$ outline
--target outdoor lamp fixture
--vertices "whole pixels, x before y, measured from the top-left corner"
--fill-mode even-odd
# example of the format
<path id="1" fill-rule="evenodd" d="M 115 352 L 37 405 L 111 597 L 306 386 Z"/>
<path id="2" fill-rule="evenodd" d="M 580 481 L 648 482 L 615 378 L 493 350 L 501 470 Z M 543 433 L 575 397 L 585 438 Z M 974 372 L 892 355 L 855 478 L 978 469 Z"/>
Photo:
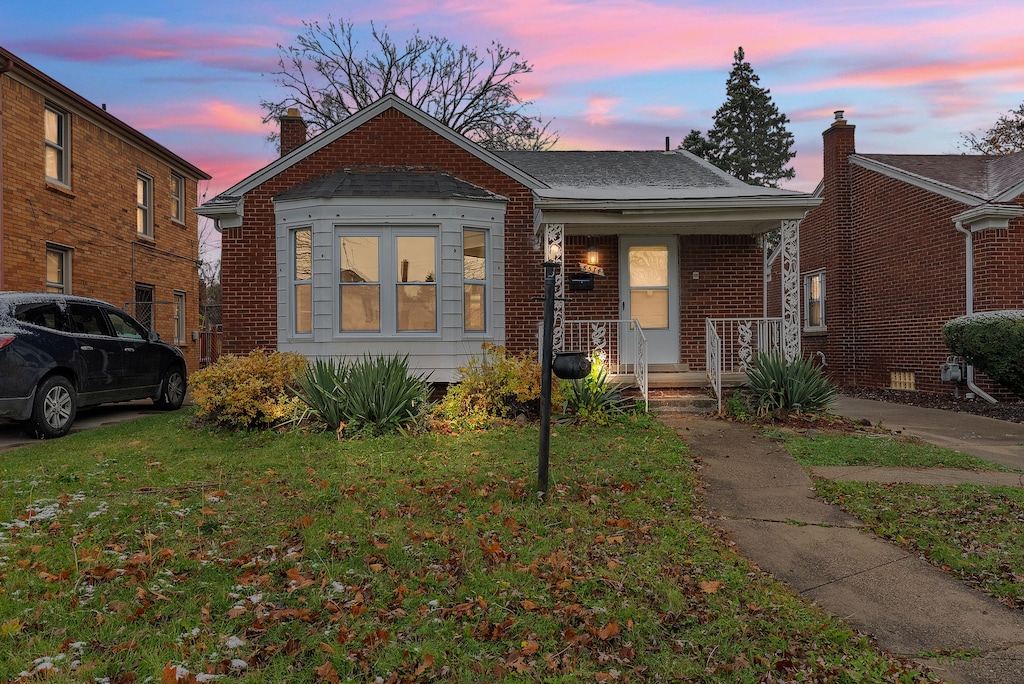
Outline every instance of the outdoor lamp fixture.
<path id="1" fill-rule="evenodd" d="M 591 266 L 599 266 L 599 252 L 597 247 L 595 243 L 591 242 L 588 246 L 586 254 L 587 258 L 587 264 Z"/>
<path id="2" fill-rule="evenodd" d="M 551 386 L 553 342 L 555 271 L 559 264 L 560 246 L 553 242 L 548 249 L 548 259 L 542 263 L 544 271 L 544 299 L 541 354 L 541 390 L 538 458 L 537 493 L 539 499 L 546 500 L 549 483 L 549 461 L 551 402 Z"/>

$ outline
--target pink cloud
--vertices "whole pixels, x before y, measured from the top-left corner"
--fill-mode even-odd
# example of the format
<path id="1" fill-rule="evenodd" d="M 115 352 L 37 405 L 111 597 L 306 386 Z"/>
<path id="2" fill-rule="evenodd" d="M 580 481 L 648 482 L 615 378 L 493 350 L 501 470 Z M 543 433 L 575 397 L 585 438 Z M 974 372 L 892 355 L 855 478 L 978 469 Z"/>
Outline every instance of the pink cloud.
<path id="1" fill-rule="evenodd" d="M 117 116 L 134 127 L 144 131 L 165 130 L 197 129 L 206 132 L 219 132 L 237 134 L 252 134 L 265 136 L 270 132 L 268 126 L 262 123 L 263 110 L 258 107 L 241 107 L 234 103 L 218 100 L 202 100 L 194 102 L 182 102 L 162 103 L 157 107 L 132 107 L 116 113 Z"/>
<path id="2" fill-rule="evenodd" d="M 587 109 L 584 114 L 587 121 L 590 125 L 597 126 L 607 126 L 620 116 L 614 113 L 620 103 L 620 99 L 616 98 L 599 96 L 594 96 L 589 99 Z"/>

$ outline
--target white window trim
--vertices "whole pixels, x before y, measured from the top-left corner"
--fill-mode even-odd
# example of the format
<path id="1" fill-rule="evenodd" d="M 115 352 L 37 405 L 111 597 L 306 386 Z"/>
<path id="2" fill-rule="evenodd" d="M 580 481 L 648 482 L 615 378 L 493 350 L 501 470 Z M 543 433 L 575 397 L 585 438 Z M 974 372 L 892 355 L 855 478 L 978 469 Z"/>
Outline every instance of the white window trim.
<path id="1" fill-rule="evenodd" d="M 314 231 L 311 225 L 297 226 L 288 231 L 289 307 L 289 322 L 290 336 L 299 339 L 312 338 L 315 327 L 313 319 L 314 298 L 313 293 L 313 247 Z M 310 245 L 311 273 L 309 279 L 298 279 L 296 272 L 296 234 L 301 231 L 308 231 L 310 235 Z M 310 313 L 310 330 L 306 332 L 297 332 L 298 313 L 297 309 L 298 303 L 295 294 L 295 287 L 301 284 L 308 284 L 311 290 Z"/>
<path id="2" fill-rule="evenodd" d="M 137 170 L 137 183 L 141 180 L 144 184 L 144 197 L 143 202 L 138 202 L 137 191 L 137 185 L 136 188 L 137 209 L 136 222 L 136 227 L 137 235 L 153 238 L 154 234 L 153 196 L 153 177 L 141 170 Z M 140 228 L 138 224 L 138 209 L 145 209 L 145 214 L 144 225 Z"/>
<path id="3" fill-rule="evenodd" d="M 184 225 L 186 216 L 185 199 L 186 189 L 184 177 L 179 174 L 171 172 L 172 185 L 171 198 L 172 208 L 177 210 L 178 216 L 174 216 L 172 211 L 171 219 L 176 223 Z"/>
<path id="4" fill-rule="evenodd" d="M 493 278 L 492 237 L 490 228 L 469 224 L 465 224 L 462 229 L 463 250 L 465 247 L 464 241 L 466 231 L 482 232 L 484 234 L 485 276 L 483 280 L 466 279 L 463 271 L 462 286 L 464 294 L 466 284 L 478 284 L 484 286 L 484 326 L 482 330 L 467 330 L 464 303 L 462 313 L 462 332 L 464 337 L 471 339 L 476 338 L 488 338 L 492 330 L 492 312 L 491 291 Z"/>
<path id="5" fill-rule="evenodd" d="M 184 345 L 187 340 L 186 320 L 187 316 L 187 305 L 186 292 L 179 290 L 175 290 L 173 294 L 174 302 L 174 315 L 175 319 L 174 340 L 174 344 L 178 346 Z"/>
<path id="6" fill-rule="evenodd" d="M 442 330 L 440 267 L 441 226 L 417 224 L 405 225 L 384 225 L 368 222 L 362 225 L 335 225 L 334 234 L 335 268 L 334 329 L 337 336 L 344 339 L 373 337 L 411 339 L 440 339 Z M 379 331 L 346 331 L 341 329 L 340 293 L 342 285 L 340 278 L 342 259 L 340 252 L 341 237 L 378 237 L 379 316 Z M 401 237 L 434 237 L 434 258 L 435 330 L 398 331 L 398 280 L 397 239 Z"/>
<path id="7" fill-rule="evenodd" d="M 47 138 L 45 134 L 45 119 L 44 123 L 44 147 L 58 149 L 60 154 L 60 160 L 59 177 L 46 176 L 47 181 L 70 189 L 70 171 L 71 167 L 70 160 L 71 141 L 70 128 L 70 115 L 66 110 L 47 101 L 44 107 L 44 118 L 46 109 L 59 116 L 59 127 L 62 144 L 58 145 Z"/>
<path id="8" fill-rule="evenodd" d="M 67 246 L 51 243 L 46 243 L 46 253 L 59 253 L 62 258 L 62 267 L 64 279 L 64 283 L 58 283 L 52 282 L 47 278 L 46 285 L 47 289 L 61 287 L 60 292 L 64 294 L 72 294 L 72 257 L 73 249 Z"/>
<path id="9" fill-rule="evenodd" d="M 803 331 L 807 333 L 819 333 L 827 331 L 827 281 L 825 268 L 805 273 L 803 277 L 803 287 L 804 291 L 803 304 Z M 811 299 L 811 280 L 816 277 L 820 278 L 820 291 L 821 324 L 814 326 L 809 323 Z"/>

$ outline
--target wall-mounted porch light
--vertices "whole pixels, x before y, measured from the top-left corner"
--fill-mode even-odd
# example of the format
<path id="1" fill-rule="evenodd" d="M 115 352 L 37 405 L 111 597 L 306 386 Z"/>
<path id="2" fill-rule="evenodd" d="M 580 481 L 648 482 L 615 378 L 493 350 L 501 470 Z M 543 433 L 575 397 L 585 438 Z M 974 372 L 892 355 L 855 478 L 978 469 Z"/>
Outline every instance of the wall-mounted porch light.
<path id="1" fill-rule="evenodd" d="M 592 242 L 588 245 L 586 254 L 587 260 L 587 264 L 591 266 L 598 266 L 600 257 L 599 251 L 595 243 Z"/>

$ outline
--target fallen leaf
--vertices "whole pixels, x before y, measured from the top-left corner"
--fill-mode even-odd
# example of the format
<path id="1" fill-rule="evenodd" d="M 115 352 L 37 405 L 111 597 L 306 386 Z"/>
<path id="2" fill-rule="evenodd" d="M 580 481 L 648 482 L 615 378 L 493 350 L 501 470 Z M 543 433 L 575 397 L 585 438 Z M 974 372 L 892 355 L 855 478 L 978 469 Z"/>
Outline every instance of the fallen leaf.
<path id="1" fill-rule="evenodd" d="M 702 591 L 707 594 L 713 594 L 717 593 L 722 586 L 722 582 L 715 580 L 710 581 L 701 581 L 699 585 Z"/>

